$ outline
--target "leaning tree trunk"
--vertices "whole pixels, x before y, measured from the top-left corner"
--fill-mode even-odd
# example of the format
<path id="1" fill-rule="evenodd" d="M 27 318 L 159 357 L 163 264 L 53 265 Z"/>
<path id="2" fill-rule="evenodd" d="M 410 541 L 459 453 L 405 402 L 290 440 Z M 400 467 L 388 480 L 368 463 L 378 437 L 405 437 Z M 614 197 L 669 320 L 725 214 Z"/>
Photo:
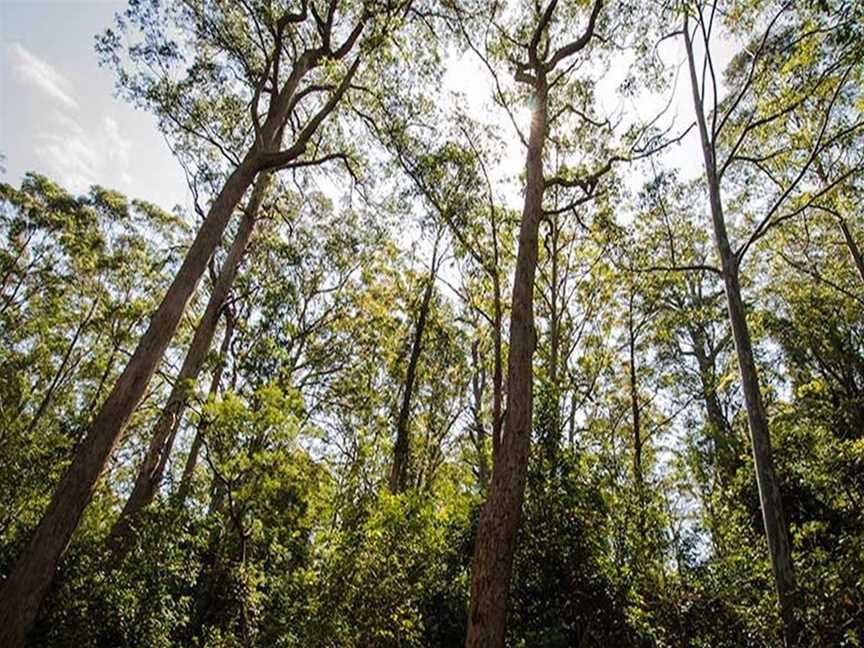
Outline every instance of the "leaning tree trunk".
<path id="1" fill-rule="evenodd" d="M 100 476 L 121 434 L 141 399 L 175 332 L 183 312 L 222 236 L 232 214 L 256 175 L 254 161 L 250 154 L 231 174 L 212 205 L 172 283 L 139 342 L 134 353 L 90 426 L 71 463 L 56 488 L 47 509 L 0 591 L 0 647 L 17 648 L 23 645 L 26 635 L 50 586 L 60 558 L 68 544 L 83 512 L 92 496 Z"/>
<path id="2" fill-rule="evenodd" d="M 199 453 L 204 441 L 204 436 L 207 425 L 206 417 L 202 415 L 187 457 L 177 494 L 177 501 L 182 507 L 190 491 Z M 213 399 L 218 394 L 222 375 L 234 332 L 234 319 L 229 309 L 225 309 L 225 331 L 220 350 L 220 357 L 212 373 L 211 382 L 207 397 Z"/>
<path id="3" fill-rule="evenodd" d="M 785 642 L 789 646 L 799 645 L 800 629 L 796 617 L 797 597 L 788 530 L 782 506 L 780 491 L 773 463 L 773 455 L 766 414 L 762 400 L 757 370 L 741 292 L 739 277 L 739 259 L 730 246 L 722 205 L 719 176 L 715 164 L 715 150 L 710 138 L 700 96 L 689 28 L 685 19 L 684 31 L 695 111 L 700 134 L 714 235 L 720 259 L 729 316 L 740 373 L 752 444 L 754 461 L 763 520 L 781 612 Z"/>
<path id="4" fill-rule="evenodd" d="M 408 482 L 408 471 L 410 460 L 410 445 L 409 428 L 411 406 L 417 370 L 422 349 L 422 339 L 427 320 L 434 288 L 435 277 L 437 269 L 437 249 L 438 241 L 436 241 L 432 259 L 432 264 L 423 295 L 416 325 L 407 369 L 404 390 L 396 425 L 396 439 L 394 447 L 394 459 L 389 479 L 389 487 L 392 493 L 399 493 L 406 489 Z"/>
<path id="5" fill-rule="evenodd" d="M 533 311 L 534 281 L 538 255 L 538 232 L 541 219 L 544 187 L 543 166 L 543 153 L 547 130 L 547 90 L 545 78 L 541 77 L 537 82 L 526 164 L 527 179 L 514 280 L 510 326 L 510 346 L 508 364 L 507 414 L 504 431 L 494 460 L 489 495 L 481 513 L 473 560 L 470 604 L 466 648 L 501 648 L 504 644 L 508 601 L 516 534 L 520 522 L 527 472 L 532 423 L 533 357 L 536 342 Z"/>
<path id="6" fill-rule="evenodd" d="M 153 429 L 151 440 L 130 495 L 119 518 L 112 529 L 108 540 L 114 559 L 121 559 L 129 547 L 130 534 L 139 515 L 152 499 L 162 480 L 174 440 L 193 388 L 211 346 L 221 312 L 235 279 L 240 264 L 247 249 L 266 190 L 270 173 L 258 174 L 257 179 L 236 235 L 223 263 L 202 316 L 166 404 Z"/>
<path id="7" fill-rule="evenodd" d="M 763 520 L 781 610 L 787 646 L 798 645 L 799 628 L 795 613 L 797 602 L 796 586 L 792 562 L 788 528 L 785 520 L 779 487 L 774 468 L 773 455 L 766 415 L 761 397 L 758 374 L 753 355 L 753 351 L 740 289 L 736 265 L 723 269 L 730 320 L 732 327 L 749 425 Z M 724 267 L 731 265 L 724 262 Z"/>

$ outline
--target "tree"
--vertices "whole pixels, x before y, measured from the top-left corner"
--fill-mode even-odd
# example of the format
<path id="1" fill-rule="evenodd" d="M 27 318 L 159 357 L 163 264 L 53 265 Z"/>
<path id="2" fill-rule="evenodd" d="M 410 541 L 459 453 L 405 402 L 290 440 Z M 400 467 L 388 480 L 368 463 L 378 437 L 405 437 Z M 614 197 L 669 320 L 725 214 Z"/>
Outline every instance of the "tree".
<path id="1" fill-rule="evenodd" d="M 548 108 L 549 74 L 566 59 L 579 53 L 590 44 L 602 5 L 600 0 L 594 3 L 586 28 L 578 38 L 550 52 L 550 38 L 546 32 L 558 3 L 553 0 L 540 17 L 526 47 L 527 61 L 519 63 L 517 80 L 531 89 L 532 114 L 526 161 L 525 197 L 519 233 L 511 307 L 507 380 L 507 415 L 493 466 L 489 495 L 481 515 L 472 570 L 471 602 L 466 646 L 504 646 L 508 595 L 516 536 L 523 500 L 532 425 L 533 357 L 536 342 L 533 319 L 533 294 L 538 252 L 538 232 L 543 213 L 543 196 L 546 185 L 543 170 L 544 151 L 548 134 Z"/>
<path id="2" fill-rule="evenodd" d="M 215 198 L 185 258 L 134 353 L 90 425 L 86 435 L 30 541 L 0 591 L 0 608 L 3 613 L 0 640 L 11 647 L 21 645 L 53 578 L 56 566 L 90 499 L 104 465 L 147 386 L 212 255 L 239 201 L 260 171 L 313 164 L 314 158 L 302 158 L 320 127 L 348 89 L 362 59 L 357 55 L 337 83 L 323 86 L 310 78 L 310 73 L 327 68 L 325 62 L 345 60 L 354 50 L 371 46 L 382 34 L 373 34 L 361 43 L 361 34 L 376 15 L 372 8 L 343 12 L 335 0 L 322 13 L 304 3 L 299 13 L 266 11 L 264 6 L 249 16 L 245 6 L 201 6 L 191 3 L 175 17 L 188 19 L 197 31 L 193 36 L 199 60 L 189 70 L 205 72 L 202 76 L 191 74 L 186 83 L 170 84 L 170 77 L 157 72 L 130 88 L 154 103 L 164 119 L 176 118 L 183 130 L 195 123 L 196 114 L 175 113 L 178 104 L 193 96 L 196 82 L 213 85 L 230 68 L 241 71 L 243 103 L 247 104 L 254 134 L 243 155 L 236 162 Z M 168 31 L 159 34 L 159 11 L 147 5 L 133 5 L 128 18 L 138 21 L 149 38 L 168 38 Z M 177 43 L 156 43 L 144 41 L 154 49 L 132 49 L 145 66 L 162 55 L 166 67 L 178 59 Z M 317 110 L 306 116 L 300 100 L 333 89 Z M 283 146 L 282 138 L 290 117 L 296 113 L 304 125 L 292 135 L 290 146 Z M 117 61 L 120 42 L 114 33 L 107 33 L 103 47 Z M 237 19 L 244 27 L 242 44 L 231 40 L 225 28 Z M 208 53 L 211 47 L 225 55 L 224 66 L 214 65 Z M 295 60 L 283 60 L 287 49 L 297 54 Z M 342 38 L 335 30 L 348 26 Z M 269 98 L 263 111 L 260 103 L 265 96 Z"/>
<path id="3" fill-rule="evenodd" d="M 111 531 L 109 539 L 115 554 L 121 554 L 127 543 L 127 537 L 132 530 L 136 516 L 152 499 L 160 484 L 188 398 L 189 383 L 197 380 L 211 345 L 222 310 L 226 307 L 226 300 L 247 248 L 267 190 L 269 175 L 265 173 L 259 175 L 248 202 L 243 211 L 242 220 L 215 282 L 203 314 L 167 401 L 151 433 L 150 442 L 131 493 L 117 521 Z"/>
<path id="4" fill-rule="evenodd" d="M 418 366 L 423 347 L 423 338 L 434 289 L 435 280 L 443 254 L 439 252 L 440 232 L 434 241 L 429 273 L 425 280 L 419 307 L 416 314 L 416 322 L 412 336 L 411 345 L 396 425 L 396 432 L 393 457 L 393 463 L 389 481 L 390 490 L 395 493 L 403 491 L 408 484 L 411 455 L 411 445 L 409 430 L 412 402 Z"/>
<path id="5" fill-rule="evenodd" d="M 143 318 L 157 301 L 177 263 L 177 251 L 188 230 L 180 214 L 170 214 L 141 201 L 129 201 L 119 193 L 97 186 L 84 196 L 73 196 L 45 177 L 32 174 L 25 177 L 19 189 L 6 185 L 1 186 L 3 243 L 1 254 L 4 283 L 2 307 L 3 350 L 0 359 L 3 368 L 2 391 L 3 507 L 6 512 L 0 523 L 0 533 L 8 540 L 25 535 L 35 522 L 68 456 L 103 396 L 104 389 L 117 375 L 117 363 L 141 331 Z"/>
<path id="6" fill-rule="evenodd" d="M 192 209 L 169 212 L 97 186 L 80 196 L 33 172 L 16 187 L 0 184 L 0 578 L 5 580 L 0 615 L 2 645 L 193 646 L 623 646 L 859 645 L 864 637 L 864 308 L 856 203 L 862 194 L 862 8 L 853 3 L 740 0 L 722 4 L 581 0 L 575 3 L 382 3 L 375 0 L 147 0 L 133 2 L 97 45 L 126 99 L 154 112 L 191 189 Z M 699 139 L 699 165 L 669 150 Z M 673 113 L 677 80 L 683 81 L 687 111 Z M 684 58 L 681 73 L 662 63 L 668 51 Z M 106 400 L 125 420 L 107 421 Z"/>
<path id="7" fill-rule="evenodd" d="M 716 8 L 697 4 L 685 8 L 683 28 L 694 108 L 700 135 L 714 236 L 720 260 L 730 322 L 738 360 L 747 411 L 763 517 L 781 610 L 786 644 L 795 645 L 799 642 L 799 625 L 796 615 L 797 599 L 789 536 L 773 461 L 773 453 L 740 283 L 740 265 L 749 248 L 772 228 L 793 217 L 819 197 L 834 190 L 836 181 L 800 197 L 795 195 L 817 156 L 843 138 L 844 130 L 828 135 L 835 100 L 846 84 L 858 58 L 848 53 L 823 69 L 812 70 L 802 75 L 800 84 L 785 92 L 772 87 L 772 74 L 779 61 L 799 50 L 815 34 L 804 29 L 802 38 L 789 38 L 782 28 L 797 17 L 796 12 L 784 6 L 775 7 L 770 3 L 765 7 L 767 27 L 756 35 L 756 49 L 745 57 L 728 98 L 721 103 L 710 48 L 710 39 Z M 721 190 L 724 175 L 733 163 L 753 164 L 761 171 L 761 161 L 784 155 L 790 164 L 797 164 L 793 177 L 786 183 L 778 182 L 776 194 L 744 243 L 737 250 L 732 247 L 724 214 Z M 805 104 L 805 98 L 819 93 L 827 97 L 818 134 L 811 146 L 805 146 L 803 152 L 792 144 L 770 153 L 759 149 L 758 132 L 782 127 Z M 709 72 L 711 85 L 700 84 L 690 25 L 690 16 L 695 16 L 696 29 L 705 48 L 704 68 Z M 706 116 L 706 103 L 710 86 L 714 108 Z M 726 146 L 725 159 L 721 159 L 720 143 Z M 769 101 L 769 97 L 779 100 L 779 106 Z M 759 100 L 755 98 L 757 90 L 763 93 Z"/>

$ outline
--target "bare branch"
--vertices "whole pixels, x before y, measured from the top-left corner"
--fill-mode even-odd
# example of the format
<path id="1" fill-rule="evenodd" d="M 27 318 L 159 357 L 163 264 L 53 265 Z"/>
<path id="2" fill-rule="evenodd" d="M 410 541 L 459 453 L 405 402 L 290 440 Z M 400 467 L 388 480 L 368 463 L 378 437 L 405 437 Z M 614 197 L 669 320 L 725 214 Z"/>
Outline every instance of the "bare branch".
<path id="1" fill-rule="evenodd" d="M 586 29 L 580 37 L 557 50 L 548 62 L 544 66 L 544 70 L 548 72 L 554 69 L 560 62 L 584 49 L 589 43 L 594 35 L 597 19 L 602 8 L 603 4 L 603 0 L 595 0 Z"/>

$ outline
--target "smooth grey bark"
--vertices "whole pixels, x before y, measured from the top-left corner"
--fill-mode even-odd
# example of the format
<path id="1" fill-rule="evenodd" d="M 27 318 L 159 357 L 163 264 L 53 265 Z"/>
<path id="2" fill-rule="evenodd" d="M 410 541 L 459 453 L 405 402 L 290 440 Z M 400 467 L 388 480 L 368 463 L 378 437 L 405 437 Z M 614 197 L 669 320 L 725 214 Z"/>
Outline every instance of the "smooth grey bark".
<path id="1" fill-rule="evenodd" d="M 166 404 L 153 428 L 149 445 L 139 470 L 131 493 L 109 535 L 108 544 L 115 559 L 121 559 L 129 547 L 130 536 L 136 520 L 140 513 L 152 500 L 163 478 L 166 465 L 172 450 L 175 437 L 193 389 L 211 346 L 221 312 L 225 304 L 250 241 L 267 190 L 270 174 L 265 172 L 258 175 L 235 237 L 223 262 L 204 311 Z"/>
<path id="2" fill-rule="evenodd" d="M 763 520 L 781 613 L 786 646 L 797 646 L 800 640 L 800 628 L 797 618 L 798 597 L 791 555 L 789 532 L 784 515 L 779 487 L 774 467 L 773 452 L 746 315 L 739 279 L 739 260 L 730 245 L 721 199 L 720 181 L 715 162 L 715 149 L 710 137 L 700 96 L 698 80 L 688 22 L 685 15 L 684 32 L 693 101 L 701 142 L 715 243 L 719 254 L 729 317 L 740 373 L 751 438 L 753 454 Z"/>

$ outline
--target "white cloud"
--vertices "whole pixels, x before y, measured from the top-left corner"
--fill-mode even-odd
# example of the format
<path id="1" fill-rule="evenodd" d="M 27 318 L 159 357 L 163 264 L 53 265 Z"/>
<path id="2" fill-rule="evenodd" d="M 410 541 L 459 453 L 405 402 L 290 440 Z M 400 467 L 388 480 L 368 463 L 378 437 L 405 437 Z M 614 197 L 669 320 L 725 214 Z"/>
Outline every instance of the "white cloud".
<path id="1" fill-rule="evenodd" d="M 129 171 L 132 143 L 122 132 L 118 123 L 112 116 L 104 116 L 102 120 L 85 126 L 78 120 L 63 114 L 59 111 L 54 111 L 43 130 L 35 135 L 34 151 L 42 167 L 69 189 L 78 192 L 86 192 L 93 183 L 112 187 L 118 182 L 128 186 L 132 179 Z"/>
<path id="2" fill-rule="evenodd" d="M 127 167 L 130 159 L 131 141 L 122 135 L 117 121 L 112 116 L 106 116 L 103 121 L 103 126 L 104 134 L 111 148 L 106 152 L 109 158 L 118 163 L 123 167 Z"/>
<path id="3" fill-rule="evenodd" d="M 86 110 L 82 111 L 69 80 L 48 62 L 38 57 L 17 41 L 7 46 L 8 59 L 13 78 L 37 91 L 42 99 L 43 113 L 31 135 L 32 151 L 39 163 L 39 167 L 72 191 L 85 192 L 94 184 L 132 186 L 132 177 L 130 171 L 132 142 L 113 115 L 104 113 L 89 99 L 85 102 Z"/>
<path id="4" fill-rule="evenodd" d="M 64 107 L 71 110 L 79 110 L 79 105 L 71 93 L 71 84 L 65 77 L 46 61 L 36 56 L 19 43 L 12 43 L 7 47 L 15 77 L 20 81 L 31 85 L 53 99 Z"/>

